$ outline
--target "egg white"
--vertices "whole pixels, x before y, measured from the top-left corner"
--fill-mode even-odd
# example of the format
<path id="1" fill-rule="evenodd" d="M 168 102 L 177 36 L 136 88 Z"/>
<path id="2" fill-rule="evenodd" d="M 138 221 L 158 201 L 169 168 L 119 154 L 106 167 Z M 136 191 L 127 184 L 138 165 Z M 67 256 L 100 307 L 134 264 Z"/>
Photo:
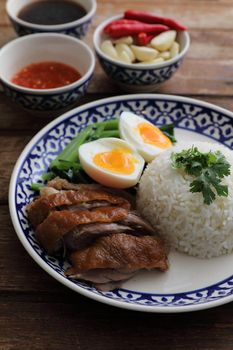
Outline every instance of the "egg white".
<path id="1" fill-rule="evenodd" d="M 144 166 L 144 160 L 128 143 L 123 140 L 115 138 L 103 138 L 98 140 L 87 143 L 80 146 L 79 151 L 79 158 L 82 166 L 86 173 L 93 179 L 99 183 L 103 185 L 115 188 L 128 188 L 134 186 L 138 183 L 142 173 Z M 117 174 L 103 168 L 97 165 L 93 161 L 94 155 L 104 152 L 108 152 L 120 148 L 127 150 L 135 160 L 135 168 L 132 174 Z"/>
<path id="2" fill-rule="evenodd" d="M 120 116 L 119 129 L 121 138 L 123 139 L 133 147 L 134 147 L 139 154 L 143 157 L 146 162 L 151 162 L 158 154 L 167 149 L 163 149 L 155 145 L 151 145 L 144 142 L 144 141 L 137 130 L 138 125 L 143 122 L 148 124 L 154 126 L 154 125 L 145 119 L 131 112 L 123 111 Z"/>

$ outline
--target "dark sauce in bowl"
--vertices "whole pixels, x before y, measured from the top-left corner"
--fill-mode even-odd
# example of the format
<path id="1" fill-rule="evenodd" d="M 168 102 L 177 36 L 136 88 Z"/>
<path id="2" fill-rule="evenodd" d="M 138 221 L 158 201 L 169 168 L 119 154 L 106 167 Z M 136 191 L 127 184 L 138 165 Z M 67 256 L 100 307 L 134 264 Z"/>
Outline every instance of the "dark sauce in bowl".
<path id="1" fill-rule="evenodd" d="M 35 24 L 44 25 L 54 25 L 63 24 L 75 21 L 83 17 L 87 14 L 86 10 L 78 3 L 70 0 L 48 0 L 46 1 L 37 1 L 27 5 L 22 8 L 18 14 L 18 18 L 27 22 Z"/>

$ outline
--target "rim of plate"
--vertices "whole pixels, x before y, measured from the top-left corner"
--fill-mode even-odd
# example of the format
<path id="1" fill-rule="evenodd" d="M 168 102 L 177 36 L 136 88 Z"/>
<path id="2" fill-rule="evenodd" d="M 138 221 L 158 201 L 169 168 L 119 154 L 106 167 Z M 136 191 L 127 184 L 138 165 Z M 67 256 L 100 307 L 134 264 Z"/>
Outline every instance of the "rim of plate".
<path id="1" fill-rule="evenodd" d="M 12 172 L 9 188 L 9 207 L 11 219 L 16 233 L 20 241 L 28 253 L 41 268 L 58 281 L 69 288 L 82 295 L 99 302 L 120 308 L 143 312 L 166 313 L 178 313 L 195 311 L 207 309 L 219 306 L 233 301 L 233 295 L 222 297 L 217 300 L 207 302 L 202 304 L 166 307 L 134 304 L 130 304 L 124 301 L 117 300 L 91 292 L 75 284 L 62 276 L 46 263 L 34 250 L 28 241 L 24 233 L 19 224 L 15 202 L 15 194 L 16 182 L 19 170 L 23 160 L 25 159 L 31 148 L 42 136 L 56 125 L 75 114 L 80 113 L 84 110 L 89 109 L 98 105 L 102 105 L 106 103 L 137 99 L 143 100 L 152 99 L 165 99 L 169 101 L 183 102 L 196 104 L 203 107 L 209 108 L 229 116 L 229 117 L 233 119 L 233 112 L 226 109 L 210 103 L 196 99 L 176 95 L 160 94 L 148 94 L 139 94 L 121 95 L 97 100 L 75 108 L 67 112 L 56 118 L 44 127 L 30 140 L 21 153 L 16 163 Z M 218 281 L 217 283 L 225 282 L 223 281 Z M 143 292 L 143 294 L 152 294 Z M 190 292 L 201 290 L 199 289 Z M 204 287 L 211 287 L 213 285 Z"/>

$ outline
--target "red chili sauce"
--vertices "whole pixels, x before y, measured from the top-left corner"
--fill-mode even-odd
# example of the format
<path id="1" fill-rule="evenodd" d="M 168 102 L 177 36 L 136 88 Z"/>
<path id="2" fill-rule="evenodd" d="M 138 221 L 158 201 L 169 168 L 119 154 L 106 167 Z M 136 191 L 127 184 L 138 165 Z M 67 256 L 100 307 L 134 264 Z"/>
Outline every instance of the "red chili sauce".
<path id="1" fill-rule="evenodd" d="M 31 64 L 25 67 L 18 72 L 13 77 L 11 81 L 15 84 L 21 86 L 33 89 L 51 89 L 60 87 L 68 85 L 76 81 L 81 78 L 80 73 L 75 69 L 68 65 L 62 63 L 54 62 L 41 62 L 39 63 Z"/>

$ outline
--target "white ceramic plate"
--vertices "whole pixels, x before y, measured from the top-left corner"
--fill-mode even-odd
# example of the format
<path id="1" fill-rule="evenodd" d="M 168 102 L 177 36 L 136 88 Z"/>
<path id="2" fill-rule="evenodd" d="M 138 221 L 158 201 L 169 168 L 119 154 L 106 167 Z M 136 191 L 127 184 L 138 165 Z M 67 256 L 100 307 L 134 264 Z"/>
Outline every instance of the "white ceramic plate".
<path id="1" fill-rule="evenodd" d="M 142 115 L 158 125 L 174 122 L 177 140 L 203 140 L 222 143 L 231 149 L 233 148 L 233 113 L 216 106 L 197 100 L 176 96 L 149 94 L 133 95 L 121 96 L 99 100 L 77 108 L 54 120 L 39 132 L 25 148 L 18 160 L 13 172 L 10 185 L 9 199 L 11 216 L 17 235 L 27 251 L 38 264 L 53 277 L 65 285 L 77 292 L 93 299 L 118 307 L 149 312 L 180 312 L 193 311 L 217 306 L 233 300 L 233 254 L 207 260 L 199 259 L 174 252 L 169 253 L 170 269 L 165 274 L 157 271 L 142 272 L 123 284 L 121 288 L 108 292 L 101 292 L 83 283 L 70 280 L 65 277 L 64 272 L 68 266 L 67 261 L 57 259 L 47 255 L 37 242 L 33 231 L 28 223 L 25 207 L 32 199 L 34 194 L 30 189 L 30 184 L 39 180 L 42 173 L 46 171 L 51 161 L 80 129 L 91 123 L 119 116 L 123 110 L 129 110 Z"/>

